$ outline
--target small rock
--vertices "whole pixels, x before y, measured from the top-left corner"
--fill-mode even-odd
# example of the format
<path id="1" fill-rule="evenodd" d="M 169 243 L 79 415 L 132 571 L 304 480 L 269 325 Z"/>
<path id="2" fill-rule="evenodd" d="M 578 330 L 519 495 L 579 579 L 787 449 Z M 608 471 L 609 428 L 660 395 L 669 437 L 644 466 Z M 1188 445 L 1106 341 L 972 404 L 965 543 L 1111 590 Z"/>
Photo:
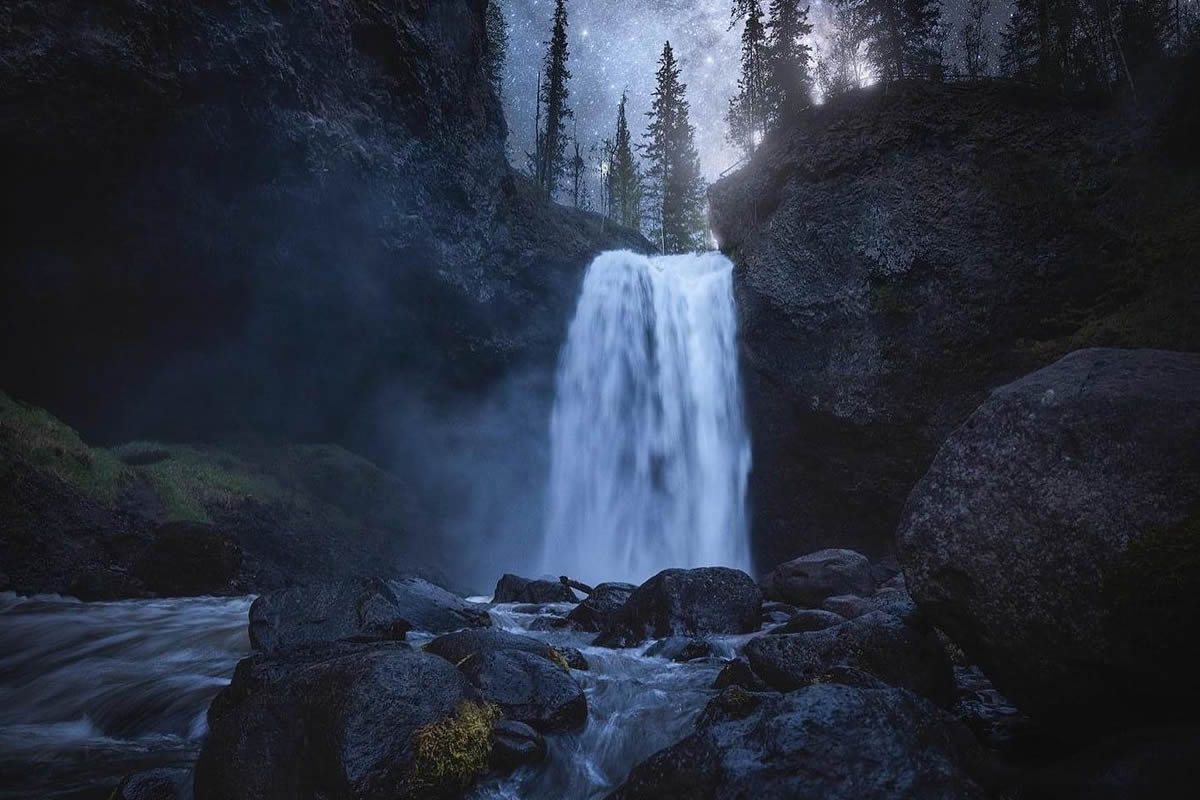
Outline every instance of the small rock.
<path id="1" fill-rule="evenodd" d="M 797 612 L 783 625 L 768 632 L 772 634 L 780 634 L 803 633 L 822 630 L 839 625 L 846 621 L 844 617 L 830 611 L 818 609 L 808 609 Z"/>
<path id="2" fill-rule="evenodd" d="M 762 619 L 764 624 L 779 624 L 784 623 L 791 619 L 798 611 L 796 607 L 789 604 L 773 601 L 768 601 L 763 603 L 762 612 Z"/>
<path id="3" fill-rule="evenodd" d="M 543 736 L 527 724 L 511 720 L 499 720 L 493 726 L 492 732 L 493 736 L 490 762 L 492 767 L 502 772 L 510 772 L 518 767 L 543 762 L 547 753 L 547 745 Z"/>
<path id="4" fill-rule="evenodd" d="M 845 619 L 854 619 L 874 609 L 874 604 L 871 598 L 850 595 L 841 595 L 828 598 L 821 603 L 822 609 L 833 613 Z"/>
<path id="5" fill-rule="evenodd" d="M 680 663 L 711 657 L 715 654 L 712 644 L 706 639 L 694 637 L 677 636 L 661 639 L 649 647 L 645 652 L 646 656 L 662 658 Z"/>
<path id="6" fill-rule="evenodd" d="M 713 684 L 713 688 L 722 690 L 731 687 L 736 687 L 752 692 L 772 691 L 772 687 L 762 678 L 756 674 L 745 656 L 740 656 L 726 662 Z"/>

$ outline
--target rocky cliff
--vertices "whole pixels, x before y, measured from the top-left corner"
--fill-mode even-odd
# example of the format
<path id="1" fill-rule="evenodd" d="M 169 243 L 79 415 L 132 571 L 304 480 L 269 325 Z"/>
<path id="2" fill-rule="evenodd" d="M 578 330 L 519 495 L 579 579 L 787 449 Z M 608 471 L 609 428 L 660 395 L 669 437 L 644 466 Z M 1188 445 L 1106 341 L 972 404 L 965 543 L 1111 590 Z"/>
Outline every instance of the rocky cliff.
<path id="1" fill-rule="evenodd" d="M 0 317 L 6 347 L 0 367 L 7 390 L 58 413 L 91 437 L 112 441 L 149 435 L 189 438 L 236 430 L 288 437 L 356 438 L 370 445 L 377 432 L 362 416 L 390 389 L 433 395 L 479 390 L 516 365 L 552 362 L 589 256 L 603 248 L 645 246 L 639 236 L 606 228 L 600 218 L 549 205 L 506 166 L 503 112 L 485 76 L 484 0 L 304 2 L 150 3 L 134 0 L 82 6 L 67 0 L 28 0 L 0 8 L 0 167 L 9 180 L 0 215 L 6 251 Z"/>
<path id="2" fill-rule="evenodd" d="M 823 546 L 851 546 L 876 555 L 888 551 L 903 502 L 947 434 L 993 389 L 1076 348 L 1095 344 L 1199 350 L 1197 255 L 1200 251 L 1200 174 L 1192 146 L 1199 128 L 1187 111 L 1189 82 L 1176 75 L 1138 110 L 1041 97 L 1027 89 L 998 83 L 972 86 L 904 85 L 858 92 L 804 113 L 762 147 L 748 166 L 712 187 L 712 224 L 723 248 L 734 258 L 747 396 L 756 456 L 751 484 L 757 557 L 765 566 Z"/>

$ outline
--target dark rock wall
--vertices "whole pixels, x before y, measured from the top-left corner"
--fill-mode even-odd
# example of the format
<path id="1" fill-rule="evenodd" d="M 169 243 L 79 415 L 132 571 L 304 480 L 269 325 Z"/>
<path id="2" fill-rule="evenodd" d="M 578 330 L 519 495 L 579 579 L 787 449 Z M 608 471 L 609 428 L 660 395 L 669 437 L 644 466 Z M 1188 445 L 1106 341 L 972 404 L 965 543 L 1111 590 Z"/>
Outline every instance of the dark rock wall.
<path id="1" fill-rule="evenodd" d="M 747 167 L 712 187 L 712 227 L 736 263 L 735 280 L 755 463 L 751 484 L 756 558 L 762 568 L 825 546 L 853 547 L 874 556 L 888 552 L 904 500 L 945 437 L 993 388 L 1081 346 L 1108 345 L 1200 349 L 1196 271 L 1200 250 L 1200 175 L 1194 154 L 1173 144 L 1187 138 L 1189 83 L 1177 72 L 1135 111 L 1045 97 L 1001 83 L 977 86 L 897 85 L 854 94 L 808 112 L 763 147 Z"/>
<path id="2" fill-rule="evenodd" d="M 336 438 L 370 449 L 379 431 L 361 418 L 382 396 L 398 391 L 436 398 L 478 391 L 515 366 L 552 363 L 583 269 L 594 252 L 611 246 L 643 246 L 639 236 L 604 229 L 600 219 L 548 205 L 506 167 L 502 110 L 484 75 L 483 0 L 305 2 L 77 3 L 66 0 L 27 0 L 0 8 L 0 166 L 8 185 L 0 210 L 5 292 L 0 293 L 3 383 L 12 394 L 49 408 L 99 442 L 149 435 L 187 439 L 243 430 L 266 436 Z"/>

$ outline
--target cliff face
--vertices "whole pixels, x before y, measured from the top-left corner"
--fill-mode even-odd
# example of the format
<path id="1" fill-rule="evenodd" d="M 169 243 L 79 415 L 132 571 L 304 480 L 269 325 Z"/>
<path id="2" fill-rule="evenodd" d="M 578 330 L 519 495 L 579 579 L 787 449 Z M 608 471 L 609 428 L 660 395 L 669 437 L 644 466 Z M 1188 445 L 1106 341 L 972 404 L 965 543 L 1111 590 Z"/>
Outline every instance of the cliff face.
<path id="1" fill-rule="evenodd" d="M 52 409 L 101 441 L 151 434 L 187 438 L 240 429 L 277 436 L 372 439 L 363 411 L 394 387 L 435 396 L 479 390 L 513 367 L 553 360 L 584 266 L 601 248 L 645 246 L 639 236 L 605 229 L 600 219 L 546 204 L 505 165 L 502 110 L 484 74 L 483 0 L 302 2 L 151 3 L 134 0 L 82 6 L 65 0 L 27 0 L 0 8 L 0 161 L 9 186 L 2 202 L 5 286 L 0 306 L 5 346 L 2 369 L 7 390 Z"/>
<path id="2" fill-rule="evenodd" d="M 1200 170 L 1184 143 L 1197 132 L 1195 114 L 1187 115 L 1187 83 L 1161 85 L 1162 96 L 1136 113 L 1046 100 L 1016 87 L 912 85 L 859 93 L 808 112 L 764 146 L 746 168 L 715 185 L 711 193 L 714 231 L 733 260 L 755 460 L 751 486 L 756 552 L 762 565 L 833 544 L 876 554 L 889 551 L 903 501 L 945 437 L 992 389 L 1080 347 L 1097 345 L 1196 350 L 1200 347 L 1195 273 L 1200 245 Z"/>

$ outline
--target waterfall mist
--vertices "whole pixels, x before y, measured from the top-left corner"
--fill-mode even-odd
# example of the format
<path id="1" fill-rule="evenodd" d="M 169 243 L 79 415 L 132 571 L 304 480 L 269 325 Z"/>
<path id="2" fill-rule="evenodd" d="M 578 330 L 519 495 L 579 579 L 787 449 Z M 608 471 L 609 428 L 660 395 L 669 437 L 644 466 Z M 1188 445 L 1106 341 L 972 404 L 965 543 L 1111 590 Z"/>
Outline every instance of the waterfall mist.
<path id="1" fill-rule="evenodd" d="M 560 362 L 550 427 L 551 456 L 541 570 L 594 582 L 612 580 L 641 581 L 664 568 L 723 565 L 750 570 L 745 498 L 751 456 L 739 382 L 736 313 L 732 293 L 732 264 L 718 252 L 653 258 L 624 251 L 601 254 L 590 266 Z"/>

